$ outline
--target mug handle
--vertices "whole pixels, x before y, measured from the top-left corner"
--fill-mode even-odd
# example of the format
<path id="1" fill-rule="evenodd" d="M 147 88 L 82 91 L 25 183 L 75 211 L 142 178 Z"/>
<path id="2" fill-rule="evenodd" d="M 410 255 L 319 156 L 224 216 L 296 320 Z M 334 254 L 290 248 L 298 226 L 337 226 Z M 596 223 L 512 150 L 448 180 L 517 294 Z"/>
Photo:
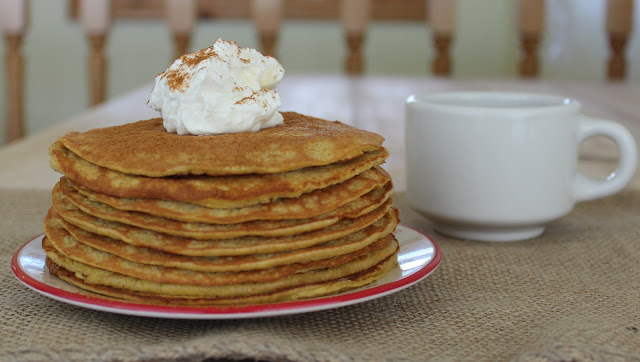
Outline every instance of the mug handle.
<path id="1" fill-rule="evenodd" d="M 587 177 L 581 173 L 577 173 L 574 185 L 574 197 L 575 201 L 584 201 L 604 197 L 618 192 L 623 189 L 634 176 L 637 160 L 637 147 L 633 137 L 629 131 L 621 124 L 611 121 L 584 116 L 579 125 L 578 136 L 578 144 L 591 137 L 600 135 L 605 136 L 611 139 L 616 143 L 619 150 L 619 160 L 617 169 L 613 172 L 603 181 L 596 181 Z"/>

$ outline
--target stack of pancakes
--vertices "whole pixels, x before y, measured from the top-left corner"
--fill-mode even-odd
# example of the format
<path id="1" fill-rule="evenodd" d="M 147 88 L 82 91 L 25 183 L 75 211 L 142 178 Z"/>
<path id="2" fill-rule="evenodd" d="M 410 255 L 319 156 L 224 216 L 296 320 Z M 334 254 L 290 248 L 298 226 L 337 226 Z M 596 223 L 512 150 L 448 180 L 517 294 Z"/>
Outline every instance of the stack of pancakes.
<path id="1" fill-rule="evenodd" d="M 399 222 L 397 212 L 392 206 L 390 177 L 380 166 L 388 156 L 381 136 L 336 122 L 331 122 L 285 111 L 283 125 L 252 132 L 206 136 L 182 136 L 166 132 L 160 118 L 80 133 L 71 132 L 50 147 L 51 167 L 64 175 L 53 191 L 53 206 L 46 217 L 43 244 L 50 273 L 83 289 L 111 297 L 145 303 L 191 305 L 227 305 L 258 304 L 311 298 L 362 286 L 378 279 L 396 266 L 396 256 L 399 246 L 392 233 Z"/>

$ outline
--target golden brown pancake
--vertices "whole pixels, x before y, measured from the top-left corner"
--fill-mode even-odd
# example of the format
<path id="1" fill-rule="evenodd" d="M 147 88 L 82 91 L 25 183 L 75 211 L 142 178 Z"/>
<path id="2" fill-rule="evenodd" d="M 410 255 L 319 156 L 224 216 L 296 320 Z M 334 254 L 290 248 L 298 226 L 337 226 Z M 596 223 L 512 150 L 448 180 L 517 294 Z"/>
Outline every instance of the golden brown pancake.
<path id="1" fill-rule="evenodd" d="M 324 166 L 306 168 L 278 174 L 260 175 L 256 174 L 219 177 L 197 176 L 165 177 L 148 177 L 125 174 L 89 163 L 64 147 L 60 142 L 56 142 L 49 148 L 51 168 L 65 175 L 78 184 L 91 190 L 116 197 L 153 198 L 194 203 L 213 208 L 235 208 L 270 202 L 279 197 L 298 197 L 304 193 L 334 185 L 349 179 L 383 162 L 389 154 L 384 149 L 368 152 L 357 158 Z"/>
<path id="2" fill-rule="evenodd" d="M 72 260 L 101 269 L 144 280 L 162 283 L 169 283 L 186 285 L 213 286 L 244 283 L 260 283 L 273 281 L 291 275 L 321 269 L 334 268 L 349 262 L 363 255 L 385 248 L 390 245 L 393 238 L 389 235 L 379 239 L 375 239 L 367 245 L 348 253 L 338 255 L 333 257 L 275 266 L 275 267 L 254 270 L 214 272 L 197 271 L 179 268 L 145 264 L 131 261 L 120 257 L 94 248 L 79 242 L 65 230 L 61 228 L 49 227 L 47 231 L 47 241 L 52 246 L 62 255 Z"/>
<path id="3" fill-rule="evenodd" d="M 381 218 L 388 212 L 397 213 L 396 209 L 391 209 L 392 199 L 387 200 L 381 207 L 357 218 L 350 219 L 346 218 L 328 226 L 314 230 L 281 237 L 247 236 L 226 239 L 208 240 L 199 240 L 174 236 L 120 223 L 108 221 L 94 217 L 85 213 L 64 199 L 54 203 L 55 212 L 60 215 L 64 222 L 89 232 L 109 237 L 136 246 L 148 248 L 178 255 L 195 256 L 236 256 L 296 250 L 310 247 L 348 235 L 371 225 Z M 391 217 L 397 218 L 397 214 Z"/>
<path id="4" fill-rule="evenodd" d="M 398 223 L 398 212 L 393 207 L 391 178 L 380 166 L 388 156 L 381 136 L 338 123 L 286 111 L 283 125 L 252 132 L 206 136 L 176 135 L 165 131 L 160 118 L 80 133 L 72 132 L 61 138 L 49 148 L 51 167 L 65 175 L 52 191 L 53 204 L 44 220 L 45 234 L 42 244 L 51 273 L 89 292 L 96 292 L 109 297 L 144 303 L 178 305 L 242 305 L 306 299 L 355 288 L 379 279 L 395 266 L 399 245 L 392 233 Z"/>
<path id="5" fill-rule="evenodd" d="M 359 129 L 337 122 L 331 122 L 293 112 L 283 112 L 284 124 L 254 132 L 245 132 L 207 136 L 179 135 L 167 132 L 159 118 L 112 127 L 91 130 L 83 133 L 72 132 L 60 138 L 60 142 L 75 154 L 93 164 L 128 174 L 158 177 L 177 175 L 206 175 L 274 174 L 314 166 L 322 166 L 359 157 L 366 152 L 379 150 L 384 139 L 380 135 Z"/>
<path id="6" fill-rule="evenodd" d="M 361 272 L 352 274 L 342 278 L 290 288 L 283 289 L 270 293 L 265 293 L 249 296 L 230 298 L 205 298 L 172 296 L 135 292 L 97 284 L 91 284 L 80 278 L 74 273 L 58 265 L 54 261 L 47 257 L 46 264 L 52 274 L 69 283 L 87 291 L 99 294 L 101 298 L 111 298 L 115 300 L 125 300 L 137 303 L 164 305 L 205 306 L 253 305 L 314 298 L 360 287 L 371 283 L 381 278 L 389 272 L 397 265 L 396 253 L 372 267 Z"/>
<path id="7" fill-rule="evenodd" d="M 356 218 L 372 211 L 382 205 L 390 196 L 392 192 L 391 184 L 387 184 L 384 188 L 377 188 L 359 198 L 332 211 L 309 219 L 291 220 L 265 220 L 251 221 L 235 224 L 214 224 L 181 222 L 138 212 L 122 211 L 92 200 L 80 194 L 72 187 L 66 188 L 58 182 L 53 191 L 53 203 L 55 209 L 64 208 L 64 200 L 68 201 L 86 213 L 101 219 L 118 222 L 171 235 L 199 239 L 215 239 L 230 238 L 250 235 L 273 236 L 284 236 L 313 230 L 333 224 L 343 218 Z"/>
<path id="8" fill-rule="evenodd" d="M 398 249 L 398 243 L 391 234 L 392 242 L 387 246 L 379 250 L 372 251 L 353 260 L 335 267 L 315 270 L 289 275 L 269 282 L 230 284 L 211 286 L 206 285 L 163 283 L 136 278 L 91 266 L 71 259 L 63 255 L 52 246 L 47 238 L 43 238 L 43 249 L 48 257 L 56 264 L 72 272 L 89 284 L 103 285 L 135 292 L 170 296 L 187 297 L 227 298 L 277 292 L 279 290 L 344 278 L 356 273 L 362 272 L 373 267 L 396 253 Z"/>
<path id="9" fill-rule="evenodd" d="M 264 220 L 301 219 L 314 217 L 321 214 L 329 212 L 345 204 L 353 201 L 377 187 L 380 187 L 390 181 L 390 177 L 381 167 L 374 167 L 354 177 L 341 183 L 303 194 L 296 198 L 280 198 L 268 203 L 232 209 L 215 209 L 188 203 L 156 199 L 120 198 L 95 192 L 76 184 L 68 178 L 62 178 L 61 183 L 63 188 L 74 187 L 78 192 L 92 200 L 100 202 L 123 211 L 135 211 L 180 221 L 191 222 L 216 223 L 228 224 L 256 220 Z"/>
<path id="10" fill-rule="evenodd" d="M 99 250 L 130 261 L 145 264 L 208 272 L 220 272 L 241 271 L 271 268 L 277 266 L 306 262 L 329 258 L 354 252 L 361 250 L 377 240 L 393 232 L 398 222 L 396 209 L 371 225 L 348 235 L 320 244 L 302 249 L 273 253 L 265 253 L 231 257 L 199 257 L 178 255 L 143 247 L 139 247 L 108 237 L 88 232 L 63 221 L 54 211 L 50 210 L 44 221 L 45 231 L 51 242 L 55 244 L 65 237 L 59 229 L 63 229 L 78 242 Z M 70 253 L 63 252 L 59 246 L 55 247 L 68 257 L 75 259 Z"/>

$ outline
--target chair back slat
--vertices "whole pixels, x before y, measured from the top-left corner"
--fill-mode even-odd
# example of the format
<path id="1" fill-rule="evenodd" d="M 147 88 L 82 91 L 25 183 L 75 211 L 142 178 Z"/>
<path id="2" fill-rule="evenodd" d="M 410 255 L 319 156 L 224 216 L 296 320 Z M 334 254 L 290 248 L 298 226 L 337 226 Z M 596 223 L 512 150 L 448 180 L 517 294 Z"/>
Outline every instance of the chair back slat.
<path id="1" fill-rule="evenodd" d="M 95 105 L 103 102 L 106 98 L 107 80 L 107 60 L 104 49 L 106 44 L 108 31 L 111 24 L 111 0 L 82 0 L 80 3 L 79 14 L 80 22 L 87 35 L 89 44 L 88 66 L 89 72 L 90 104 Z"/>
<path id="2" fill-rule="evenodd" d="M 5 65 L 6 69 L 6 83 L 7 97 L 6 114 L 7 120 L 6 139 L 8 143 L 15 141 L 23 137 L 25 133 L 24 108 L 24 59 L 22 49 L 24 36 L 27 28 L 28 16 L 28 2 L 25 0 L 4 0 L 0 2 L 0 24 L 6 45 Z"/>
<path id="3" fill-rule="evenodd" d="M 610 55 L 607 64 L 607 76 L 610 81 L 620 81 L 625 79 L 627 66 L 626 62 L 625 53 L 627 42 L 633 26 L 633 0 L 607 0 L 607 6 L 606 29 L 608 35 Z"/>
<path id="4" fill-rule="evenodd" d="M 345 71 L 349 74 L 362 74 L 364 67 L 364 59 L 362 49 L 366 36 L 366 32 L 371 16 L 371 0 L 341 0 L 340 13 L 340 17 L 344 31 L 347 48 L 347 55 L 345 61 Z"/>
<path id="5" fill-rule="evenodd" d="M 196 0 L 165 0 L 165 17 L 173 35 L 174 45 L 174 51 L 173 58 L 176 59 L 189 52 L 189 46 L 193 30 L 195 28 L 197 20 L 197 4 Z"/>
<path id="6" fill-rule="evenodd" d="M 518 67 L 520 77 L 527 78 L 537 77 L 539 74 L 539 68 L 538 49 L 543 29 L 545 8 L 544 7 L 544 0 L 519 0 L 517 9 L 518 13 L 517 15 L 519 28 L 520 50 L 520 57 Z"/>
<path id="7" fill-rule="evenodd" d="M 431 73 L 437 76 L 450 76 L 452 67 L 451 54 L 451 44 L 453 39 L 457 21 L 457 14 L 456 1 L 444 0 L 427 0 L 427 6 L 426 8 L 428 23 L 432 31 L 432 40 L 435 53 L 431 61 Z"/>
<path id="8" fill-rule="evenodd" d="M 251 15 L 257 32 L 261 50 L 263 54 L 276 57 L 275 49 L 281 24 L 284 16 L 284 0 L 252 0 L 251 7 Z"/>

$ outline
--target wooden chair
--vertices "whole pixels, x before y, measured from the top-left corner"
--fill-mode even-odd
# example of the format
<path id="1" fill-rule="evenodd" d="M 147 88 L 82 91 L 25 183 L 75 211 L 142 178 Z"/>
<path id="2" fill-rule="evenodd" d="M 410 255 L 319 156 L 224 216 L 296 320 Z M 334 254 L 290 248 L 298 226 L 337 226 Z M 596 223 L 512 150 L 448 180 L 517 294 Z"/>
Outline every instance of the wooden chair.
<path id="1" fill-rule="evenodd" d="M 132 2 L 152 16 L 164 16 L 173 34 L 176 57 L 187 52 L 192 32 L 199 16 L 215 15 L 222 16 L 225 12 L 240 17 L 247 16 L 253 19 L 263 53 L 274 55 L 281 25 L 286 18 L 299 18 L 312 19 L 320 13 L 339 20 L 344 31 L 345 43 L 348 50 L 344 65 L 345 72 L 349 74 L 361 74 L 366 66 L 362 51 L 369 23 L 373 20 L 389 19 L 398 14 L 404 14 L 403 20 L 426 21 L 432 29 L 435 54 L 430 62 L 431 73 L 437 76 L 450 76 L 453 65 L 450 54 L 451 45 L 454 40 L 457 14 L 455 0 L 432 0 L 399 2 L 384 0 L 329 0 L 321 1 L 287 0 L 149 0 Z M 10 143 L 24 136 L 24 80 L 22 44 L 27 27 L 28 9 L 28 0 L 0 0 L 0 22 L 6 45 L 7 127 L 7 139 Z M 105 100 L 106 91 L 107 60 L 104 50 L 115 4 L 127 4 L 127 0 L 69 0 L 86 33 L 90 47 L 88 58 L 90 101 L 93 106 Z M 520 45 L 519 76 L 524 77 L 536 77 L 539 73 L 538 49 L 544 22 L 544 0 L 518 0 L 518 17 Z M 607 31 L 609 39 L 610 55 L 607 68 L 608 79 L 612 81 L 624 80 L 626 71 L 625 48 L 632 26 L 633 0 L 607 0 Z M 409 11 L 399 6 L 413 6 Z"/>

